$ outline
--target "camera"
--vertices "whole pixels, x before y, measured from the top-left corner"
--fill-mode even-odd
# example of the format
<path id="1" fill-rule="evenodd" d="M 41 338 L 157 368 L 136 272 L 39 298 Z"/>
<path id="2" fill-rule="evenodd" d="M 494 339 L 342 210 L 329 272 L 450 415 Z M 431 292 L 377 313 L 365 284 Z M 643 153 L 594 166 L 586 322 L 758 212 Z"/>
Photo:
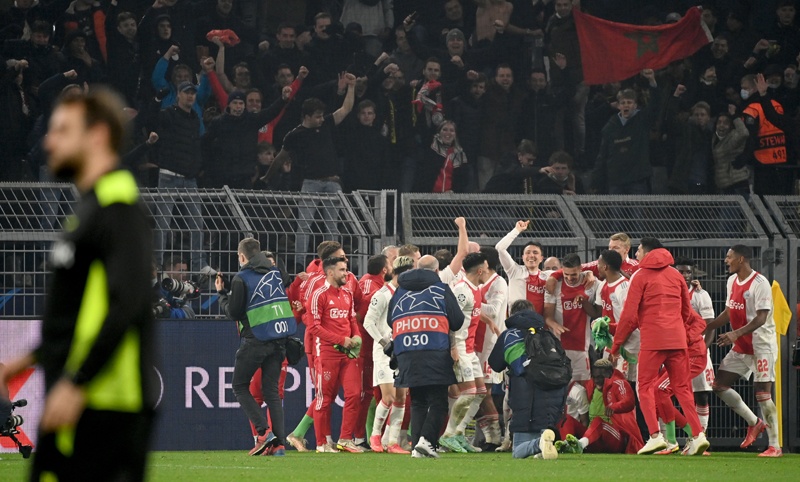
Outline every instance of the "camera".
<path id="1" fill-rule="evenodd" d="M 171 306 L 165 298 L 160 298 L 153 306 L 153 314 L 155 318 L 168 318 L 171 313 Z"/>
<path id="2" fill-rule="evenodd" d="M 20 433 L 18 429 L 24 422 L 23 417 L 12 413 L 17 407 L 23 407 L 27 405 L 27 400 L 23 399 L 12 402 L 9 399 L 3 398 L 0 401 L 0 437 L 10 437 L 17 446 L 19 451 L 26 459 L 30 457 L 32 450 L 32 446 L 23 444 L 17 439 L 16 435 Z"/>
<path id="3" fill-rule="evenodd" d="M 194 299 L 200 297 L 200 289 L 198 285 L 191 281 L 182 281 L 171 278 L 164 278 L 162 281 L 162 288 L 173 296 L 177 298 Z"/>

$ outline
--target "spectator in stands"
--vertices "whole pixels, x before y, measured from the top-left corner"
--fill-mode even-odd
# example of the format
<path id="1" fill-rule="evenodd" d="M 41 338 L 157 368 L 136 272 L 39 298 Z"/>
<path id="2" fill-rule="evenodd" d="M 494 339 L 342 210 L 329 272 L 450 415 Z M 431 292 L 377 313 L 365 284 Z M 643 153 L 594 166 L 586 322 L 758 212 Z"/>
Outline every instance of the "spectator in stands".
<path id="1" fill-rule="evenodd" d="M 546 160 L 556 148 L 556 141 L 554 137 L 554 120 L 557 112 L 567 107 L 573 94 L 567 89 L 556 85 L 551 88 L 548 84 L 547 73 L 543 70 L 534 69 L 529 75 L 527 84 L 528 90 L 527 95 L 522 104 L 521 113 L 517 127 L 517 139 L 530 139 L 536 145 L 538 153 Z M 550 71 L 555 72 L 556 68 Z"/>
<path id="2" fill-rule="evenodd" d="M 289 174 L 291 171 L 291 163 L 285 163 L 279 172 L 271 180 L 266 180 L 264 177 L 275 158 L 276 150 L 274 146 L 267 142 L 259 142 L 257 149 L 257 171 L 255 179 L 253 181 L 253 188 L 258 190 L 279 191 L 290 191 L 290 183 Z"/>
<path id="3" fill-rule="evenodd" d="M 647 106 L 639 110 L 636 92 L 631 89 L 624 89 L 618 93 L 617 98 L 619 113 L 611 117 L 603 129 L 600 150 L 593 174 L 593 183 L 597 191 L 612 194 L 648 194 L 650 190 L 649 181 L 652 170 L 649 157 L 650 130 L 660 111 L 660 97 L 657 91 L 657 83 L 652 69 L 644 69 L 641 74 L 649 83 L 650 96 Z"/>
<path id="4" fill-rule="evenodd" d="M 105 63 L 107 59 L 106 42 L 104 25 L 105 23 L 105 14 L 98 4 L 92 0 L 75 0 L 70 3 L 65 13 L 61 17 L 64 32 L 68 35 L 73 32 L 79 31 L 84 34 L 85 44 L 85 48 L 91 57 Z"/>
<path id="5" fill-rule="evenodd" d="M 463 188 L 458 192 L 475 192 L 477 188 L 477 175 L 476 166 L 480 148 L 481 132 L 482 100 L 487 88 L 488 80 L 484 74 L 478 74 L 473 71 L 468 74 L 470 81 L 469 92 L 452 99 L 446 109 L 449 118 L 458 126 L 460 143 L 467 158 L 473 161 L 463 166 L 456 172 L 456 176 L 460 178 L 456 184 L 456 189 Z"/>
<path id="6" fill-rule="evenodd" d="M 700 195 L 712 193 L 712 184 L 714 169 L 714 162 L 712 156 L 711 145 L 714 132 L 710 107 L 706 102 L 700 101 L 691 108 L 690 120 L 682 122 L 679 131 L 679 136 L 674 140 L 677 146 L 676 157 L 669 180 L 669 187 L 672 193 Z M 677 102 L 677 98 L 685 91 L 685 87 L 680 84 L 666 106 L 669 111 L 669 103 Z"/>
<path id="7" fill-rule="evenodd" d="M 263 95 L 260 90 L 256 88 L 252 88 L 245 92 L 245 107 L 249 112 L 256 113 L 262 110 L 263 102 Z"/>
<path id="8" fill-rule="evenodd" d="M 381 133 L 380 127 L 375 124 L 376 112 L 376 104 L 370 100 L 362 100 L 355 110 L 356 116 L 351 115 L 346 118 L 340 131 L 342 142 L 342 152 L 344 159 L 344 187 L 346 191 L 361 189 L 368 190 L 379 190 L 383 188 L 384 171 L 387 166 L 386 161 L 388 145 L 387 139 Z"/>
<path id="9" fill-rule="evenodd" d="M 227 111 L 210 124 L 203 138 L 205 147 L 204 164 L 204 184 L 213 188 L 220 188 L 225 185 L 233 189 L 248 189 L 252 187 L 252 179 L 256 170 L 258 130 L 277 116 L 287 101 L 291 92 L 291 87 L 285 87 L 282 98 L 275 102 L 267 108 L 255 113 L 245 110 L 245 93 L 240 91 L 234 91 L 227 97 Z"/>
<path id="10" fill-rule="evenodd" d="M 749 135 L 749 131 L 740 117 L 733 117 L 728 113 L 723 113 L 716 118 L 716 127 L 712 141 L 712 153 L 714 164 L 714 179 L 718 194 L 735 194 L 748 197 L 750 193 L 749 184 L 749 172 L 747 168 L 736 169 L 731 165 L 744 150 Z"/>
<path id="11" fill-rule="evenodd" d="M 454 172 L 468 162 L 467 158 L 457 139 L 456 125 L 452 121 L 446 120 L 439 127 L 433 138 L 430 148 L 424 151 L 418 164 L 417 179 L 417 192 L 428 192 L 441 193 L 454 191 Z"/>
<path id="12" fill-rule="evenodd" d="M 724 88 L 730 86 L 736 86 L 742 70 L 742 62 L 733 58 L 729 53 L 730 49 L 730 34 L 726 32 L 716 36 L 710 46 L 702 48 L 693 58 L 693 64 L 695 73 L 701 74 L 711 67 L 714 67 L 718 86 Z"/>
<path id="13" fill-rule="evenodd" d="M 776 64 L 783 66 L 795 62 L 797 57 L 800 52 L 800 29 L 795 22 L 796 16 L 796 9 L 795 0 L 778 0 L 775 12 L 775 20 L 771 27 L 765 32 L 764 38 L 768 40 L 769 46 L 766 52 L 766 56 L 770 64 Z"/>
<path id="14" fill-rule="evenodd" d="M 227 74 L 235 74 L 230 66 L 237 67 L 249 57 L 253 56 L 256 48 L 266 52 L 269 43 L 260 38 L 255 29 L 247 26 L 236 14 L 233 10 L 234 0 L 215 0 L 213 9 L 208 9 L 204 17 L 198 21 L 198 33 L 201 40 L 197 42 L 198 46 L 208 51 L 208 55 L 216 57 L 218 45 L 206 39 L 206 34 L 213 30 L 231 30 L 236 34 L 240 41 L 236 46 L 226 46 L 226 60 L 228 67 Z"/>
<path id="15" fill-rule="evenodd" d="M 141 54 L 139 43 L 137 21 L 132 13 L 118 10 L 118 0 L 112 0 L 106 12 L 105 25 L 105 31 L 107 46 L 108 58 L 107 62 L 109 81 L 124 97 L 130 106 L 136 106 L 138 102 L 138 96 L 142 73 Z"/>
<path id="16" fill-rule="evenodd" d="M 15 0 L 0 16 L 0 43 L 7 40 L 14 39 L 22 39 L 27 26 L 28 27 L 33 26 L 36 21 L 49 21 L 52 12 L 48 12 L 42 2 L 35 0 Z"/>
<path id="17" fill-rule="evenodd" d="M 361 27 L 363 32 L 362 37 L 366 53 L 374 58 L 381 54 L 383 44 L 388 38 L 395 21 L 392 0 L 377 0 L 365 2 L 361 0 L 344 0 L 342 8 L 341 23 L 346 25 L 352 22 L 358 23 Z"/>
<path id="18" fill-rule="evenodd" d="M 433 15 L 430 19 L 422 18 L 421 21 L 427 27 L 426 36 L 426 43 L 430 45 L 441 45 L 445 40 L 446 35 L 453 29 L 459 29 L 467 39 L 471 38 L 475 28 L 475 13 L 473 9 L 465 13 L 462 0 L 446 0 L 443 4 L 443 11 L 444 15 Z"/>
<path id="19" fill-rule="evenodd" d="M 508 25 L 514 8 L 513 4 L 505 0 L 476 0 L 477 6 L 475 21 L 475 29 L 473 43 L 477 45 L 484 41 L 493 41 L 497 32 L 496 27 L 498 21 L 504 25 Z"/>
<path id="20" fill-rule="evenodd" d="M 728 42 L 729 52 L 732 58 L 741 63 L 745 62 L 753 51 L 753 47 L 759 39 L 756 33 L 752 30 L 748 28 L 748 17 L 744 10 L 741 6 L 736 6 L 729 11 L 726 18 L 726 28 L 729 40 Z"/>
<path id="21" fill-rule="evenodd" d="M 26 92 L 23 87 L 24 72 L 28 65 L 26 60 L 13 59 L 8 63 L 4 63 L 2 77 L 0 77 L 0 120 L 3 127 L 0 131 L 0 178 L 4 181 L 19 181 L 30 179 L 33 174 L 22 160 L 27 150 L 26 138 L 32 127 L 36 116 L 35 105 L 31 103 L 31 98 L 30 92 Z"/>
<path id="22" fill-rule="evenodd" d="M 343 38 L 343 29 L 341 25 L 333 23 L 330 14 L 321 11 L 314 18 L 314 35 L 307 49 L 314 67 L 312 74 L 316 82 L 320 82 L 335 79 L 339 73 L 346 69 L 348 62 L 348 55 Z"/>
<path id="23" fill-rule="evenodd" d="M 516 162 L 511 164 L 504 170 L 496 173 L 487 184 L 483 192 L 490 193 L 531 194 L 535 193 L 535 187 L 536 183 L 542 174 L 540 166 L 536 166 L 537 154 L 537 148 L 531 140 L 523 139 L 520 142 L 516 150 Z"/>
<path id="24" fill-rule="evenodd" d="M 549 158 L 549 165 L 542 169 L 545 173 L 537 180 L 534 190 L 536 193 L 547 194 L 555 194 L 572 195 L 584 193 L 583 186 L 580 178 L 576 177 L 573 171 L 573 159 L 571 155 L 564 151 L 555 151 Z"/>
<path id="25" fill-rule="evenodd" d="M 445 100 L 452 98 L 457 91 L 456 84 L 462 81 L 466 72 L 470 70 L 480 71 L 488 67 L 493 68 L 497 63 L 497 59 L 503 54 L 502 47 L 504 38 L 503 31 L 505 24 L 500 23 L 494 27 L 499 33 L 497 43 L 493 42 L 479 48 L 469 48 L 466 37 L 462 31 L 456 28 L 450 29 L 447 34 L 445 40 L 446 48 L 431 48 L 422 43 L 413 35 L 406 37 L 412 50 L 419 58 L 426 59 L 435 58 L 440 60 L 440 81 L 444 84 Z M 414 19 L 409 16 L 403 21 L 403 26 L 407 33 L 412 29 L 415 23 Z"/>
<path id="26" fill-rule="evenodd" d="M 769 96 L 777 101 L 783 108 L 786 115 L 790 117 L 794 118 L 800 103 L 800 97 L 796 88 L 790 88 L 784 84 L 784 68 L 776 64 L 772 64 L 765 68 L 763 74 L 767 83 Z"/>
<path id="27" fill-rule="evenodd" d="M 24 78 L 32 93 L 36 95 L 39 85 L 46 79 L 63 71 L 65 60 L 62 54 L 50 44 L 52 25 L 48 22 L 41 20 L 32 23 L 29 39 L 8 39 L 3 44 L 3 58 L 10 59 L 26 60 L 28 64 Z"/>
<path id="28" fill-rule="evenodd" d="M 289 66 L 291 72 L 297 72 L 301 66 L 308 65 L 308 54 L 302 50 L 299 49 L 296 43 L 297 33 L 296 28 L 292 23 L 284 22 L 278 26 L 277 35 L 277 41 L 268 51 L 264 53 L 259 62 L 262 78 L 267 79 L 271 79 L 276 75 L 278 67 L 284 65 Z"/>
<path id="29" fill-rule="evenodd" d="M 588 99 L 589 87 L 583 82 L 582 63 L 577 33 L 574 18 L 572 14 L 573 4 L 572 0 L 555 0 L 555 15 L 550 17 L 545 28 L 545 47 L 548 54 L 553 59 L 557 53 L 565 56 L 569 63 L 567 75 L 572 78 L 577 86 L 572 101 L 572 106 L 568 109 L 562 109 L 561 115 L 556 121 L 556 132 L 567 132 L 565 124 L 569 123 L 572 127 L 573 139 L 572 151 L 577 159 L 582 159 L 584 151 L 586 131 L 585 120 L 585 110 Z M 565 147 L 569 145 L 566 141 L 566 135 L 560 134 L 562 139 L 565 139 Z"/>
<path id="30" fill-rule="evenodd" d="M 204 13 L 203 9 L 207 6 L 205 2 L 193 2 L 185 0 L 155 0 L 151 7 L 147 9 L 139 24 L 139 31 L 144 32 L 156 32 L 158 23 L 163 19 L 162 15 L 167 15 L 170 20 L 170 36 L 172 44 L 180 48 L 181 63 L 188 65 L 192 71 L 200 67 L 196 54 L 195 47 L 196 35 L 207 33 L 197 31 L 197 20 L 202 17 Z M 142 47 L 144 52 L 152 52 L 157 50 L 151 42 L 156 39 L 147 35 L 142 36 L 143 43 Z"/>
<path id="31" fill-rule="evenodd" d="M 153 86 L 157 92 L 168 88 L 168 93 L 162 98 L 161 105 L 163 109 L 175 104 L 177 97 L 177 87 L 187 82 L 191 82 L 193 75 L 191 68 L 186 64 L 179 64 L 174 67 L 171 76 L 171 82 L 167 82 L 165 77 L 170 58 L 183 51 L 176 45 L 172 45 L 158 61 L 152 73 L 151 80 Z M 200 134 L 205 133 L 205 127 L 202 121 L 203 107 L 210 96 L 211 90 L 208 78 L 209 69 L 205 69 L 200 76 L 199 85 L 195 87 L 196 94 L 193 109 L 201 120 L 199 129 Z"/>
<path id="32" fill-rule="evenodd" d="M 388 156 L 387 163 L 393 167 L 388 169 L 385 185 L 389 188 L 395 188 L 403 192 L 410 192 L 414 185 L 414 176 L 416 160 L 413 120 L 415 114 L 411 103 L 414 97 L 414 92 L 406 80 L 405 73 L 395 64 L 389 64 L 374 76 L 375 82 L 380 84 L 380 88 L 373 98 L 377 106 L 376 119 L 376 124 L 381 127 L 381 132 L 388 140 Z"/>
<path id="33" fill-rule="evenodd" d="M 405 28 L 401 25 L 394 29 L 396 47 L 391 53 L 391 62 L 397 65 L 402 72 L 421 72 L 425 64 L 412 50 L 410 46 Z M 457 3 L 459 0 L 451 0 Z"/>
<path id="34" fill-rule="evenodd" d="M 508 64 L 501 64 L 496 68 L 494 79 L 490 83 L 483 102 L 481 148 L 480 156 L 477 161 L 478 179 L 478 189 L 482 191 L 496 171 L 502 170 L 501 160 L 512 154 L 516 146 L 514 141 L 517 128 L 516 124 L 521 112 L 524 97 L 525 93 L 514 84 L 514 73 Z"/>
<path id="35" fill-rule="evenodd" d="M 177 86 L 176 102 L 160 112 L 157 132 L 159 136 L 154 162 L 159 168 L 158 188 L 197 190 L 197 178 L 202 168 L 201 129 L 200 116 L 196 109 L 197 86 L 187 80 Z M 180 214 L 190 231 L 191 265 L 193 271 L 198 272 L 206 263 L 204 259 L 202 223 L 199 200 L 190 200 L 187 204 L 187 212 Z M 176 204 L 167 195 L 165 201 L 157 203 L 154 217 L 157 225 L 155 250 L 162 255 L 166 246 L 166 238 L 172 230 L 173 210 Z"/>
<path id="36" fill-rule="evenodd" d="M 66 35 L 62 51 L 67 59 L 64 68 L 68 70 L 75 70 L 78 75 L 76 82 L 80 84 L 86 82 L 90 84 L 103 82 L 105 79 L 105 73 L 100 60 L 92 57 L 87 49 L 87 36 L 82 30 L 74 30 Z"/>

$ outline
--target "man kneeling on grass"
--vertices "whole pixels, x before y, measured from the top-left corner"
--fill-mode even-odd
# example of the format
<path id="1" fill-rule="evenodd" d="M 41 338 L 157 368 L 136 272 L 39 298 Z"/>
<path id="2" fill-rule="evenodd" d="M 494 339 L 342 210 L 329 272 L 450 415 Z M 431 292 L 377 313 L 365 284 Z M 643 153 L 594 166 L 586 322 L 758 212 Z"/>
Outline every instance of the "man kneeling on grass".
<path id="1" fill-rule="evenodd" d="M 546 459 L 555 459 L 559 456 L 554 446 L 555 434 L 550 427 L 554 427 L 561 418 L 566 396 L 566 387 L 553 390 L 542 390 L 528 383 L 524 377 L 524 363 L 527 358 L 525 350 L 525 337 L 530 329 L 543 330 L 545 326 L 543 317 L 533 310 L 533 305 L 525 299 L 514 301 L 510 311 L 511 315 L 506 321 L 507 330 L 501 333 L 488 361 L 492 370 L 499 373 L 509 368 L 508 399 L 513 415 L 509 428 L 513 435 L 513 458 L 526 458 L 530 456 Z"/>

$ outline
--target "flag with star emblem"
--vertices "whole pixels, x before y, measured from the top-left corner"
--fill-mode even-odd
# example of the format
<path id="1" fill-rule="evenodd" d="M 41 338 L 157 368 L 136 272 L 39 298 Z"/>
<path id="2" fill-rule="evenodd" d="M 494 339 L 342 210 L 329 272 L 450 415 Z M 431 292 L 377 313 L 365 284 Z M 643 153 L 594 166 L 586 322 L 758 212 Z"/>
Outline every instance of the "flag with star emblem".
<path id="1" fill-rule="evenodd" d="M 585 83 L 591 85 L 608 83 L 624 80 L 637 74 L 644 69 L 661 69 L 673 62 L 688 57 L 713 40 L 710 32 L 701 19 L 701 9 L 696 6 L 687 11 L 686 15 L 677 23 L 658 26 L 641 26 L 608 21 L 580 12 L 576 7 L 573 12 L 579 42 Z"/>

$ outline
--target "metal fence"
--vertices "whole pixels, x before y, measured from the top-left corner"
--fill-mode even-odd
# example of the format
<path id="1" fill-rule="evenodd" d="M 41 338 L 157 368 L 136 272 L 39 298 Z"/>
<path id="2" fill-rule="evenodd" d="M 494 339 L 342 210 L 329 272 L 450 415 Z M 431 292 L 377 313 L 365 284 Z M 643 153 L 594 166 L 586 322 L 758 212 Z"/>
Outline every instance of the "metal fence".
<path id="1" fill-rule="evenodd" d="M 765 196 L 764 201 L 785 238 L 787 264 L 790 268 L 788 271 L 787 282 L 784 287 L 789 305 L 794 312 L 794 316 L 787 332 L 786 342 L 781 348 L 785 358 L 791 357 L 800 338 L 798 334 L 798 312 L 795 308 L 799 306 L 800 280 L 797 275 L 800 270 L 800 196 Z M 800 370 L 791 363 L 786 363 L 787 369 L 784 374 L 784 385 L 786 389 L 787 396 L 794 400 L 794 405 L 789 405 L 788 426 L 795 429 L 786 434 L 793 446 L 800 446 L 800 406 L 798 402 L 800 398 Z"/>
<path id="2" fill-rule="evenodd" d="M 199 317 L 221 316 L 212 279 L 201 274 L 205 265 L 227 274 L 238 272 L 237 245 L 244 236 L 253 236 L 260 240 L 262 248 L 276 254 L 278 264 L 291 274 L 302 271 L 315 254 L 317 244 L 325 238 L 341 241 L 355 273 L 366 271 L 366 261 L 381 243 L 395 243 L 396 192 L 388 191 L 318 194 L 232 190 L 225 188 L 189 190 L 167 189 L 143 189 L 141 194 L 153 220 L 155 263 L 164 269 L 158 276 L 199 281 L 201 290 L 200 298 L 187 301 Z M 0 315 L 7 318 L 36 318 L 42 316 L 47 269 L 47 252 L 61 229 L 63 219 L 71 214 L 78 195 L 70 185 L 37 183 L 25 184 L 0 184 L 0 242 L 3 276 Z M 304 247 L 298 244 L 298 239 L 305 239 Z"/>

